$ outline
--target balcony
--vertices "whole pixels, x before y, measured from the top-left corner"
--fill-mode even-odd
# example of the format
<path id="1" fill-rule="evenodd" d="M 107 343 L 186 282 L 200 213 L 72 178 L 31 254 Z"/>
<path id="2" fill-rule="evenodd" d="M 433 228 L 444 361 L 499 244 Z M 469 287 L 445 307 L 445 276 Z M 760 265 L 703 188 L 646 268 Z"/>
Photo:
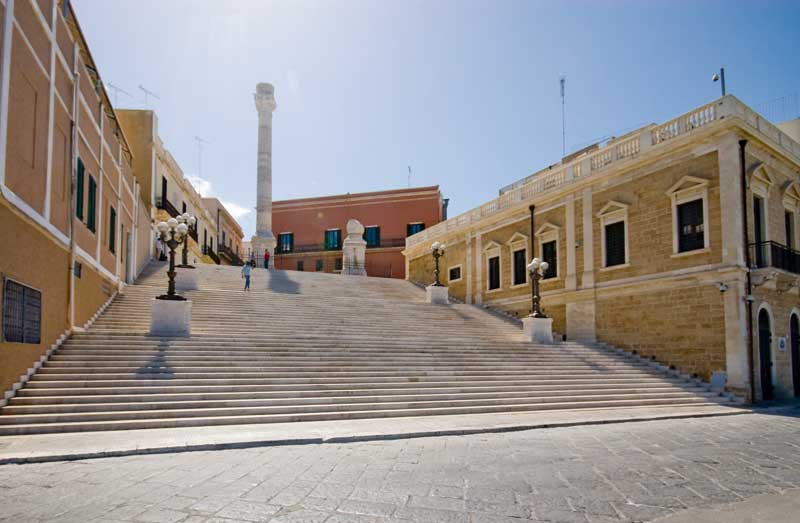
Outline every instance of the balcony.
<path id="1" fill-rule="evenodd" d="M 770 267 L 780 269 L 795 274 L 800 274 L 800 251 L 792 249 L 785 245 L 771 241 L 749 244 L 750 252 L 751 262 L 755 268 L 765 268 Z"/>
<path id="2" fill-rule="evenodd" d="M 242 259 L 232 250 L 228 247 L 224 245 L 220 245 L 220 254 L 228 260 L 231 264 L 240 266 L 245 264 Z"/>
<path id="3" fill-rule="evenodd" d="M 213 249 L 208 246 L 204 246 L 204 247 L 203 251 L 205 255 L 207 255 L 218 265 L 220 264 L 220 260 L 218 256 L 213 250 Z"/>
<path id="4" fill-rule="evenodd" d="M 294 245 L 290 251 L 280 251 L 280 244 L 276 248 L 275 255 L 321 252 L 339 251 L 342 249 L 342 245 L 333 248 L 322 243 L 318 244 Z M 396 247 L 405 247 L 405 238 L 397 238 L 395 239 L 381 239 L 379 245 L 367 246 L 368 250 L 369 249 Z"/>
<path id="5" fill-rule="evenodd" d="M 172 218 L 176 217 L 180 214 L 177 209 L 173 206 L 169 200 L 164 197 L 156 197 L 156 205 L 158 209 L 162 209 L 166 211 Z"/>

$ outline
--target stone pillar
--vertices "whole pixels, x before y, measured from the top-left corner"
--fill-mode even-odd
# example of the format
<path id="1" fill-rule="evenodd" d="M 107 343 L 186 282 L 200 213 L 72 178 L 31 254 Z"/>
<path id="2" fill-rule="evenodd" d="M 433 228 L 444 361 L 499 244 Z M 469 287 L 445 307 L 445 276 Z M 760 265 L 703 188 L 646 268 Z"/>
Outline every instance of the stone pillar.
<path id="1" fill-rule="evenodd" d="M 256 234 L 252 238 L 252 248 L 257 257 L 262 257 L 265 250 L 269 251 L 272 257 L 277 242 L 272 231 L 271 213 L 272 205 L 272 115 L 277 106 L 274 97 L 274 87 L 268 83 L 258 83 L 255 95 L 255 103 L 259 118 L 258 141 L 257 170 L 257 213 Z"/>
<path id="2" fill-rule="evenodd" d="M 343 259 L 342 275 L 353 275 L 366 276 L 365 263 L 366 246 L 367 242 L 363 239 L 364 227 L 357 219 L 349 219 L 346 227 L 348 235 L 344 240 L 342 249 Z"/>

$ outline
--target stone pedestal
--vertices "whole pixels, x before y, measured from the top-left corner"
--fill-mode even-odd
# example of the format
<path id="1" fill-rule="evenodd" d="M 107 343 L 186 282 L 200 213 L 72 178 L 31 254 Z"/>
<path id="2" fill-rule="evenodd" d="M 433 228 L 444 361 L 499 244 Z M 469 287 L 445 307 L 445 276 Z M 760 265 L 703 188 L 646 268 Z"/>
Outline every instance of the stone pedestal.
<path id="1" fill-rule="evenodd" d="M 523 323 L 523 333 L 526 339 L 534 343 L 551 344 L 553 343 L 552 325 L 553 319 L 542 317 L 540 318 L 527 316 L 522 319 Z"/>
<path id="2" fill-rule="evenodd" d="M 431 285 L 426 287 L 426 302 L 433 304 L 449 304 L 449 298 L 448 287 L 444 286 L 439 286 Z"/>
<path id="3" fill-rule="evenodd" d="M 196 268 L 191 266 L 187 267 L 176 266 L 175 286 L 176 290 L 198 290 L 199 288 L 197 272 Z"/>
<path id="4" fill-rule="evenodd" d="M 190 322 L 191 316 L 192 300 L 186 300 L 179 301 L 175 300 L 167 300 L 153 299 L 151 310 L 150 335 L 155 336 L 180 337 L 189 337 L 191 334 L 191 326 Z"/>
<path id="5" fill-rule="evenodd" d="M 277 244 L 276 238 L 270 233 L 269 236 L 253 236 L 251 240 L 251 248 L 256 261 L 257 267 L 262 268 L 263 266 L 263 261 L 264 251 L 266 250 L 270 252 L 270 267 L 272 267 L 275 261 L 274 255 Z"/>
<path id="6" fill-rule="evenodd" d="M 343 262 L 342 275 L 354 275 L 367 276 L 365 266 L 366 246 L 367 242 L 363 239 L 364 227 L 358 220 L 350 219 L 347 223 L 347 231 L 348 235 L 344 240 L 342 248 Z"/>

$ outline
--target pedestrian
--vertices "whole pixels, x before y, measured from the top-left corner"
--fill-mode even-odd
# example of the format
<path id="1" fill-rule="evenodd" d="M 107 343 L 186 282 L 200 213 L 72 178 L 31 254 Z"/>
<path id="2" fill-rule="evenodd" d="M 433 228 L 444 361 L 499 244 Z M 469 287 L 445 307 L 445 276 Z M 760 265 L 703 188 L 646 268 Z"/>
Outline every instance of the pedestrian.
<path id="1" fill-rule="evenodd" d="M 249 293 L 250 287 L 251 270 L 252 268 L 250 264 L 245 264 L 242 268 L 241 274 L 245 281 L 244 291 L 248 291 Z"/>
<path id="2" fill-rule="evenodd" d="M 269 265 L 270 255 L 268 250 L 265 250 L 264 257 L 264 267 L 265 269 L 269 269 Z"/>

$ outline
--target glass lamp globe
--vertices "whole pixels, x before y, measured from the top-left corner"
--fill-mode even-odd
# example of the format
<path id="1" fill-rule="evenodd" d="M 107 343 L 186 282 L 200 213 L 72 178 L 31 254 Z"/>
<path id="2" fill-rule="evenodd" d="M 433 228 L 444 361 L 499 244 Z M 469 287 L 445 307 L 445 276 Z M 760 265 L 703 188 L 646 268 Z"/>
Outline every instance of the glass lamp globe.
<path id="1" fill-rule="evenodd" d="M 439 249 L 442 254 L 444 253 L 446 246 L 444 243 L 441 243 Z"/>
<path id="2" fill-rule="evenodd" d="M 186 234 L 188 230 L 188 226 L 184 223 L 180 223 L 177 227 L 176 229 L 179 234 L 184 235 Z"/>
<path id="3" fill-rule="evenodd" d="M 536 271 L 539 267 L 541 262 L 538 258 L 534 258 L 528 265 L 527 267 L 530 272 Z"/>
<path id="4" fill-rule="evenodd" d="M 186 215 L 184 214 L 180 214 L 182 215 L 178 215 L 176 218 L 179 223 L 185 223 L 186 221 Z"/>
<path id="5" fill-rule="evenodd" d="M 441 243 L 437 241 L 433 243 L 431 247 L 432 251 L 438 251 L 440 247 Z"/>
<path id="6" fill-rule="evenodd" d="M 174 218 L 170 218 L 167 222 L 167 226 L 168 225 L 170 229 L 175 229 L 178 225 L 178 220 Z"/>
<path id="7" fill-rule="evenodd" d="M 156 227 L 157 229 L 160 233 L 164 233 L 168 231 L 169 229 L 169 225 L 165 222 L 162 221 L 158 223 Z"/>
<path id="8" fill-rule="evenodd" d="M 548 262 L 544 261 L 542 261 L 540 265 L 541 270 L 543 273 L 547 271 L 549 267 L 549 266 Z"/>
<path id="9" fill-rule="evenodd" d="M 188 218 L 188 222 L 190 226 L 194 226 L 195 225 L 197 220 L 196 219 L 193 215 Z"/>

